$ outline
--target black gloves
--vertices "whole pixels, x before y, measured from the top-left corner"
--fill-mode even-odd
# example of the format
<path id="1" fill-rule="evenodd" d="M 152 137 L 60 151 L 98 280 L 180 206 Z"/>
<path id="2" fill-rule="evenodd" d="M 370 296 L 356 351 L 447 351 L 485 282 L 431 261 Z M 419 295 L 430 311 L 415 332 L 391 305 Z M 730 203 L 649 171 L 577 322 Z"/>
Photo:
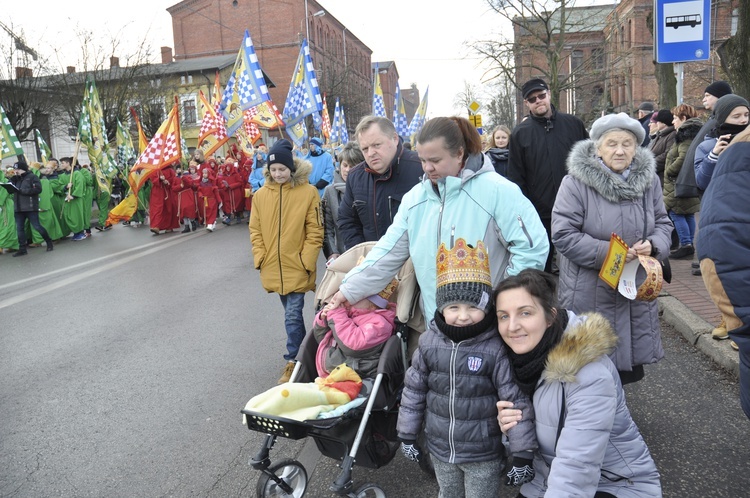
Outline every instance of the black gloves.
<path id="1" fill-rule="evenodd" d="M 510 469 L 506 474 L 505 486 L 519 486 L 527 482 L 530 482 L 534 477 L 533 461 L 530 459 L 514 457 L 512 461 L 512 465 Z"/>

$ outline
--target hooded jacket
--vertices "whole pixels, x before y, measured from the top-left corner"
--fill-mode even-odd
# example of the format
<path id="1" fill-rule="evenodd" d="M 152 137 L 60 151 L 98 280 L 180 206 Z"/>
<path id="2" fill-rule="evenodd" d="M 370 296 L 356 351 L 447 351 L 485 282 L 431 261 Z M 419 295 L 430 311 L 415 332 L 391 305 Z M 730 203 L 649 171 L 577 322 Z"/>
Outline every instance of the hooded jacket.
<path id="1" fill-rule="evenodd" d="M 619 343 L 612 360 L 620 371 L 631 371 L 633 366 L 654 363 L 664 357 L 661 341 L 657 301 L 631 301 L 600 279 L 598 275 L 606 256 L 612 232 L 616 233 L 630 246 L 645 238 L 651 241 L 654 255 L 663 257 L 669 254 L 672 224 L 665 210 L 660 183 L 656 177 L 652 152 L 637 146 L 627 181 L 599 163 L 594 142 L 589 140 L 576 144 L 568 158 L 568 174 L 563 180 L 552 213 L 552 239 L 559 256 L 559 298 L 563 307 L 579 313 L 593 309 L 612 321 L 619 338 Z"/>
<path id="2" fill-rule="evenodd" d="M 405 195 L 413 187 L 418 184 L 422 175 L 422 168 L 416 152 L 404 148 L 400 138 L 396 153 L 387 171 L 379 174 L 368 168 L 367 163 L 363 162 L 351 169 L 347 178 L 345 193 L 339 208 L 339 230 L 347 250 L 364 241 L 377 241 L 382 237 L 393 222 Z"/>
<path id="3" fill-rule="evenodd" d="M 335 175 L 336 181 L 325 188 L 322 200 L 322 205 L 325 229 L 325 236 L 323 244 L 323 249 L 326 260 L 333 254 L 343 254 L 346 250 L 339 226 L 338 221 L 338 214 L 340 204 L 346 189 L 346 183 L 340 179 L 339 175 Z"/>
<path id="4" fill-rule="evenodd" d="M 534 451 L 537 447 L 534 434 L 533 411 L 528 399 L 513 381 L 508 358 L 494 320 L 487 330 L 472 338 L 455 343 L 444 335 L 432 320 L 427 331 L 420 336 L 418 350 L 414 352 L 411 367 L 407 370 L 397 425 L 398 436 L 404 440 L 416 440 L 424 421 L 429 451 L 432 456 L 446 463 L 461 463 L 489 461 L 504 456 L 500 430 L 497 420 L 497 400 L 508 400 L 514 402 L 514 407 L 523 410 L 523 418 L 508 434 L 511 452 Z"/>
<path id="5" fill-rule="evenodd" d="M 323 228 L 319 205 L 320 199 L 316 188 L 307 182 L 312 167 L 309 162 L 295 157 L 294 161 L 295 169 L 290 180 L 283 184 L 276 183 L 266 169 L 265 184 L 254 195 L 249 226 L 255 268 L 260 270 L 262 284 L 266 291 L 286 295 L 293 292 L 302 293 L 315 289 L 317 260 L 323 242 Z"/>
<path id="6" fill-rule="evenodd" d="M 580 119 L 572 115 L 559 112 L 552 106 L 553 112 L 550 118 L 531 116 L 513 129 L 510 140 L 507 178 L 520 186 L 524 195 L 530 200 L 537 210 L 541 218 L 549 219 L 561 181 L 565 174 L 565 160 L 574 144 L 589 137 L 584 125 Z"/>
<path id="7" fill-rule="evenodd" d="M 311 163 L 312 167 L 311 173 L 308 181 L 317 188 L 321 199 L 326 187 L 334 181 L 334 163 L 333 158 L 330 153 L 318 147 L 318 152 L 315 154 L 311 152 L 304 158 Z"/>
<path id="8" fill-rule="evenodd" d="M 42 191 L 42 186 L 38 176 L 28 171 L 26 171 L 21 174 L 17 174 L 10 178 L 10 182 L 19 190 L 15 194 L 14 200 L 15 206 L 15 212 L 35 212 L 39 210 L 39 196 Z"/>
<path id="9" fill-rule="evenodd" d="M 536 433 L 539 449 L 534 459 L 535 476 L 532 482 L 523 485 L 521 492 L 525 498 L 536 498 L 544 496 L 565 497 L 593 496 L 598 490 L 622 498 L 657 498 L 662 496 L 659 474 L 647 446 L 629 412 L 617 370 L 608 356 L 615 346 L 617 339 L 608 320 L 599 314 L 592 313 L 585 317 L 571 318 L 562 339 L 548 354 L 546 366 L 533 397 Z M 566 412 L 558 440 L 558 432 L 563 404 Z"/>
<path id="10" fill-rule="evenodd" d="M 655 157 L 656 167 L 656 174 L 663 186 L 664 178 L 664 172 L 667 155 L 673 144 L 674 144 L 676 132 L 674 126 L 670 126 L 658 131 L 653 139 L 649 144 L 649 148 Z"/>
<path id="11" fill-rule="evenodd" d="M 675 196 L 675 185 L 678 175 L 685 164 L 684 162 L 688 151 L 694 138 L 698 135 L 703 123 L 697 118 L 690 118 L 679 127 L 675 135 L 675 143 L 667 154 L 664 173 L 663 195 L 666 208 L 677 214 L 692 214 L 700 211 L 700 197 L 691 197 L 679 198 Z M 691 167 L 689 163 L 687 167 Z"/>
<path id="12" fill-rule="evenodd" d="M 384 288 L 410 256 L 420 289 L 425 324 L 433 318 L 436 307 L 436 259 L 439 245 L 444 242 L 450 248 L 458 238 L 474 241 L 483 240 L 489 254 L 493 287 L 508 275 L 514 275 L 526 268 L 543 268 L 550 249 L 545 230 L 534 208 L 516 185 L 497 174 L 488 158 L 482 154 L 468 156 L 465 165 L 458 176 L 443 178 L 435 187 L 429 178 L 425 178 L 405 195 L 392 225 L 368 254 L 365 260 L 346 275 L 340 290 L 351 304 L 372 294 L 372 290 Z"/>

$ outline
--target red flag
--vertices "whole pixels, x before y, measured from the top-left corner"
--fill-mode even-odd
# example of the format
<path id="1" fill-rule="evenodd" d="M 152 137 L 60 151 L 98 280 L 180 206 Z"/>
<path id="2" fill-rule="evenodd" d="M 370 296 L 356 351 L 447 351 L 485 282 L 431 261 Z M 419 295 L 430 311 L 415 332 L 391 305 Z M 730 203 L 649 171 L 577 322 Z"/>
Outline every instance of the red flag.
<path id="1" fill-rule="evenodd" d="M 140 189 L 152 172 L 162 169 L 180 160 L 182 156 L 178 105 L 175 103 L 167 118 L 154 135 L 146 148 L 138 158 L 129 175 L 128 180 L 135 194 Z M 138 176 L 139 172 L 146 172 Z"/>

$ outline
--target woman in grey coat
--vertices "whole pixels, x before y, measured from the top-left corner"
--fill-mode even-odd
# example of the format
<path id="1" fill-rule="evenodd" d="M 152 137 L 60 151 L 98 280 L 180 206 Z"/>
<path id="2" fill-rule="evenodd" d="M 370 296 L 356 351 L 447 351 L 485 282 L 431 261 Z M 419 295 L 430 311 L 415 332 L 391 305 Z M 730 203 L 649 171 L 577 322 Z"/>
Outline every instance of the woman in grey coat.
<path id="1" fill-rule="evenodd" d="M 562 307 L 578 313 L 590 310 L 600 313 L 611 321 L 619 339 L 617 346 L 611 357 L 625 384 L 643 379 L 643 365 L 658 362 L 664 355 L 661 342 L 657 301 L 634 301 L 627 298 L 601 280 L 598 275 L 606 257 L 612 232 L 618 234 L 629 247 L 626 263 L 641 255 L 652 256 L 662 259 L 669 254 L 672 226 L 663 202 L 661 185 L 655 173 L 655 165 L 652 153 L 636 145 L 643 142 L 645 134 L 639 122 L 623 113 L 604 116 L 595 121 L 590 132 L 591 139 L 576 143 L 567 159 L 568 174 L 563 180 L 557 195 L 552 214 L 552 240 L 558 252 L 560 273 L 559 296 Z"/>
<path id="2" fill-rule="evenodd" d="M 534 458 L 535 478 L 521 488 L 520 498 L 533 498 L 548 496 L 561 497 L 628 498 L 657 498 L 662 496 L 659 474 L 647 446 L 629 412 L 617 370 L 608 356 L 617 342 L 617 337 L 607 319 L 596 313 L 580 316 L 556 306 L 554 277 L 535 270 L 526 270 L 501 282 L 495 292 L 500 336 L 506 344 L 514 378 L 523 392 L 532 396 L 539 449 Z M 504 400 L 498 403 L 498 421 L 504 434 L 522 420 L 521 410 L 511 408 L 514 403 Z"/>
<path id="3" fill-rule="evenodd" d="M 339 235 L 338 220 L 338 209 L 346 188 L 346 181 L 350 169 L 364 161 L 364 157 L 357 142 L 348 142 L 337 156 L 339 166 L 334 178 L 334 182 L 325 188 L 321 203 L 324 220 L 325 232 L 323 246 L 324 255 L 327 260 L 334 259 L 345 251 L 344 239 Z"/>

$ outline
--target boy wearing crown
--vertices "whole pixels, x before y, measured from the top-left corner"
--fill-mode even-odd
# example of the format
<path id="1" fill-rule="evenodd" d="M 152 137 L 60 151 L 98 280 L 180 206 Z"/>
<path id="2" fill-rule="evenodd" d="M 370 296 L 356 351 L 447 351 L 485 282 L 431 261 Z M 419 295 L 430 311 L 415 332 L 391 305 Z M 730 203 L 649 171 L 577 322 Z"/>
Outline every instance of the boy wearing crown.
<path id="1" fill-rule="evenodd" d="M 428 449 L 431 456 L 440 489 L 440 496 L 459 496 L 474 497 L 497 496 L 503 479 L 504 449 L 497 420 L 496 402 L 510 395 L 515 406 L 522 406 L 526 425 L 513 427 L 508 434 L 510 449 L 514 456 L 513 467 L 506 476 L 506 484 L 517 486 L 533 478 L 532 453 L 537 447 L 531 402 L 513 382 L 509 361 L 498 332 L 496 315 L 493 310 L 490 266 L 485 244 L 479 240 L 474 247 L 459 238 L 450 250 L 442 243 L 437 253 L 437 274 L 436 311 L 427 330 L 421 337 L 406 376 L 397 425 L 404 455 L 412 461 L 418 461 L 423 457 L 416 441 L 424 423 Z"/>

